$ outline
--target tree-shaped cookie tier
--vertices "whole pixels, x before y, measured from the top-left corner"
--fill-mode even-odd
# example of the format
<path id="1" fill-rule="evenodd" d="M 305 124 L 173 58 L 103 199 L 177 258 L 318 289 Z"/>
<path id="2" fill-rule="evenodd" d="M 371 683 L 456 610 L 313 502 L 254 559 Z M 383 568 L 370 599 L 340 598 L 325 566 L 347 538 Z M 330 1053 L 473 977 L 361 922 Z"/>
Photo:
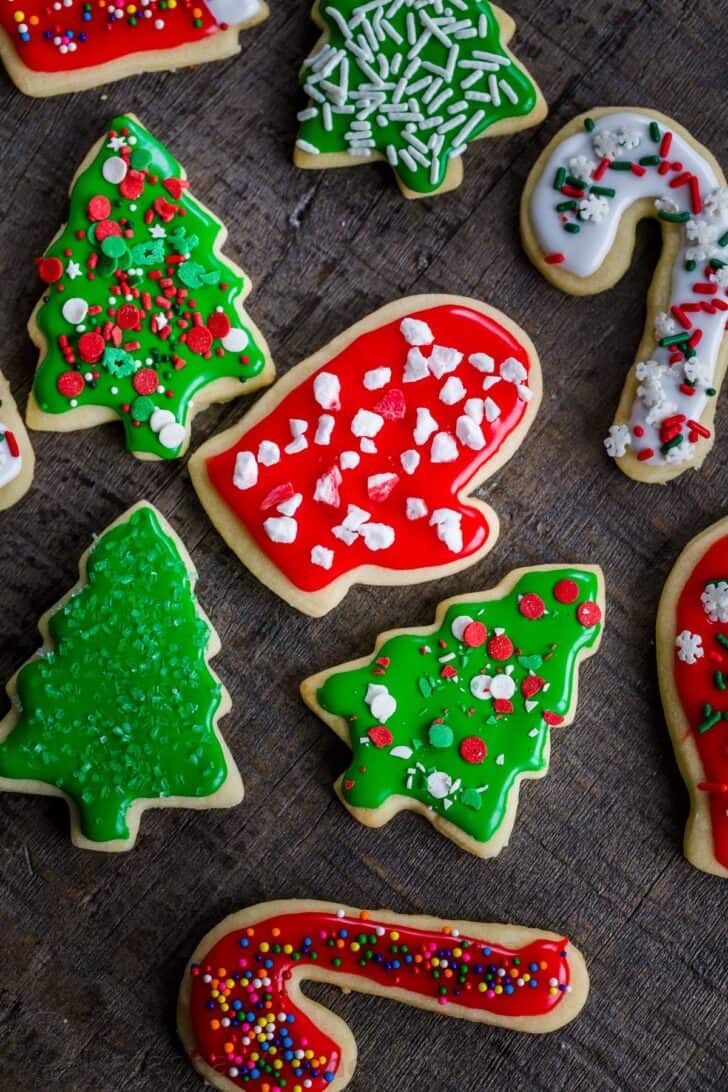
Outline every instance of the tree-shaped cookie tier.
<path id="1" fill-rule="evenodd" d="M 41 97 L 89 88 L 136 73 L 182 67 L 229 56 L 239 53 L 238 32 L 265 19 L 269 11 L 263 0 L 142 0 L 138 3 L 109 3 L 105 0 L 66 0 L 49 3 L 45 0 L 5 0 L 0 6 L 0 58 L 17 87 L 26 94 Z"/>
<path id="2" fill-rule="evenodd" d="M 561 568 L 547 566 L 513 572 L 493 591 L 447 600 L 438 607 L 435 627 L 381 634 L 373 655 L 313 676 L 302 684 L 303 699 L 352 747 L 352 762 L 335 786 L 342 800 L 356 818 L 370 826 L 381 826 L 402 808 L 419 811 L 452 840 L 478 856 L 494 856 L 507 844 L 515 817 L 520 779 L 544 777 L 548 767 L 551 728 L 571 722 L 575 713 L 578 663 L 595 652 L 601 639 L 603 608 L 602 572 L 596 567 Z"/>
<path id="3" fill-rule="evenodd" d="M 198 808 L 231 806 L 243 798 L 238 770 L 216 726 L 231 705 L 227 693 L 208 665 L 208 658 L 219 650 L 219 641 L 193 596 L 196 573 L 181 543 L 154 507 L 142 502 L 104 532 L 80 563 L 80 583 L 40 621 L 45 646 L 10 682 L 7 689 L 15 707 L 0 725 L 0 790 L 65 796 L 71 808 L 74 843 L 80 847 L 116 851 L 133 847 L 143 809 L 148 807 L 179 806 Z"/>
<path id="4" fill-rule="evenodd" d="M 509 15 L 483 0 L 467 0 L 446 6 L 439 0 L 384 0 L 372 4 L 356 0 L 332 0 L 315 6 L 312 17 L 325 31 L 317 47 L 304 63 L 300 79 L 310 102 L 298 115 L 301 124 L 293 161 L 300 167 L 314 168 L 356 165 L 374 158 L 387 159 L 405 196 L 415 197 L 453 189 L 463 179 L 461 158 L 469 142 L 484 136 L 511 132 L 536 124 L 546 116 L 546 105 L 536 84 L 506 46 L 516 27 Z"/>
<path id="5" fill-rule="evenodd" d="M 41 353 L 27 418 L 31 427 L 62 431 L 83 428 L 120 418 L 124 424 L 128 449 L 141 458 L 172 458 L 183 453 L 189 442 L 191 415 L 212 401 L 225 401 L 273 380 L 266 344 L 241 307 L 250 285 L 241 270 L 219 252 L 227 234 L 221 223 L 191 195 L 181 165 L 131 114 L 115 118 L 105 136 L 92 148 L 71 185 L 69 220 L 38 263 L 38 272 L 47 289 L 32 315 L 29 330 Z"/>
<path id="6" fill-rule="evenodd" d="M 498 532 L 498 516 L 482 501 L 468 495 L 512 456 L 533 422 L 542 395 L 538 354 L 525 332 L 502 313 L 477 300 L 445 295 L 425 295 L 394 301 L 370 315 L 287 373 L 235 427 L 205 443 L 190 459 L 190 476 L 214 523 L 253 573 L 295 607 L 312 615 L 323 615 L 340 601 L 352 583 L 411 583 L 449 574 L 477 561 L 495 544 Z"/>

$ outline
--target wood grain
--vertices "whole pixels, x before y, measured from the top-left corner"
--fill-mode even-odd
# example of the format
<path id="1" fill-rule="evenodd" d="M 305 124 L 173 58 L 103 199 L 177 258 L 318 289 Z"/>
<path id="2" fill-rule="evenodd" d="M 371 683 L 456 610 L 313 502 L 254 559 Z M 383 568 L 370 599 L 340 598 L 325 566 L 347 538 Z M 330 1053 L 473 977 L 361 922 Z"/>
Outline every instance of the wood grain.
<path id="1" fill-rule="evenodd" d="M 728 484 L 728 414 L 719 407 L 717 444 L 704 469 L 662 488 L 634 484 L 613 468 L 600 449 L 644 321 L 644 299 L 660 241 L 655 225 L 641 226 L 632 270 L 612 291 L 586 301 L 562 296 L 533 270 L 518 243 L 517 210 L 521 187 L 538 152 L 570 117 L 594 105 L 646 105 L 676 117 L 726 166 L 725 4 L 632 0 L 505 4 L 519 24 L 513 46 L 543 88 L 553 113 L 539 129 L 472 145 L 462 188 L 442 198 L 405 202 L 384 165 L 321 173 L 295 171 L 290 162 L 298 106 L 297 67 L 318 36 L 304 2 L 274 0 L 269 22 L 242 35 L 242 57 L 178 74 L 156 73 L 79 95 L 41 101 L 24 98 L 0 75 L 4 139 L 0 149 L 0 339 L 3 367 L 22 406 L 29 390 L 36 354 L 23 328 L 38 292 L 32 264 L 65 217 L 68 179 L 112 114 L 133 109 L 185 164 L 196 194 L 230 226 L 229 252 L 254 279 L 248 311 L 265 332 L 280 373 L 384 302 L 412 292 L 454 292 L 483 298 L 520 322 L 537 344 L 544 371 L 544 402 L 533 430 L 513 460 L 480 492 L 502 515 L 501 539 L 474 570 L 418 588 L 355 588 L 330 616 L 319 621 L 296 614 L 243 570 L 204 517 L 182 465 L 141 464 L 123 451 L 120 426 L 67 435 L 33 433 L 37 464 L 34 489 L 1 519 L 0 568 L 4 582 L 0 680 L 6 680 L 39 644 L 36 619 L 72 585 L 89 538 L 143 496 L 159 506 L 186 543 L 200 572 L 198 593 L 224 644 L 213 665 L 232 694 L 233 712 L 221 725 L 246 781 L 246 800 L 231 813 L 158 812 L 146 815 L 135 852 L 117 860 L 72 849 L 62 802 L 11 795 L 0 797 L 0 1089 L 4 1092 L 193 1092 L 202 1087 L 175 1040 L 174 1003 L 184 963 L 200 937 L 227 913 L 264 899 L 303 896 L 478 920 L 509 920 L 566 931 L 589 959 L 593 992 L 583 1015 L 560 1034 L 528 1039 L 317 986 L 313 992 L 350 1022 L 361 1051 L 353 1092 L 488 1092 L 492 1090 L 706 1092 L 728 1084 L 726 884 L 693 870 L 680 855 L 687 801 L 659 706 L 652 629 L 662 583 L 686 541 L 724 514 Z M 380 831 L 358 826 L 333 796 L 332 783 L 346 762 L 346 749 L 298 699 L 297 685 L 306 674 L 364 653 L 385 628 L 428 623 L 439 599 L 491 585 L 514 566 L 563 561 L 600 563 L 607 580 L 608 622 L 601 652 L 583 669 L 579 711 L 573 727 L 553 734 L 552 773 L 524 789 L 511 845 L 495 862 L 468 857 L 415 815 L 402 815 Z M 236 420 L 250 399 L 206 411 L 193 424 L 193 445 Z"/>

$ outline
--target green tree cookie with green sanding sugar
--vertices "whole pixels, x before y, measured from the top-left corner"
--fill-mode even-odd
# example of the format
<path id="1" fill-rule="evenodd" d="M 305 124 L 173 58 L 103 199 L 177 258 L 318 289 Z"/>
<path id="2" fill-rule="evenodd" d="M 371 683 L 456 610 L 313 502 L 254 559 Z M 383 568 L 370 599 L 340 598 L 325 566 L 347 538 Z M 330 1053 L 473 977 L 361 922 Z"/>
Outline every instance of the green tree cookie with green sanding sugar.
<path id="1" fill-rule="evenodd" d="M 119 851 L 133 848 L 142 812 L 148 807 L 181 806 L 199 808 L 232 806 L 243 798 L 239 772 L 218 730 L 216 721 L 230 709 L 229 696 L 206 662 L 219 650 L 218 637 L 197 605 L 193 592 L 196 574 L 180 542 L 155 508 L 143 503 L 128 512 L 99 537 L 80 563 L 80 583 L 40 621 L 45 645 L 7 685 L 14 708 L 0 724 L 0 790 L 65 796 L 71 808 L 73 844 L 85 848 Z"/>
<path id="2" fill-rule="evenodd" d="M 597 650 L 603 627 L 603 580 L 600 568 L 547 566 L 514 571 L 489 592 L 447 600 L 439 605 L 434 627 L 387 632 L 379 637 L 373 655 L 320 673 L 301 684 L 304 701 L 352 747 L 352 762 L 335 786 L 343 802 L 357 819 L 369 826 L 381 826 L 403 808 L 421 812 L 450 839 L 480 857 L 494 856 L 507 844 L 515 817 L 520 779 L 544 777 L 549 763 L 550 728 L 569 723 L 575 714 L 578 664 Z"/>
<path id="3" fill-rule="evenodd" d="M 30 427 L 54 431 L 84 428 L 121 418 L 129 451 L 141 458 L 171 459 L 183 454 L 189 442 L 192 415 L 212 401 L 226 401 L 271 382 L 275 375 L 265 342 L 242 308 L 250 285 L 242 270 L 219 252 L 227 234 L 221 222 L 191 195 L 182 166 L 132 114 L 115 117 L 104 137 L 92 148 L 71 184 L 68 221 L 36 264 L 46 291 L 32 314 L 29 329 L 40 354 L 27 416 Z"/>
<path id="4" fill-rule="evenodd" d="M 295 165 L 307 168 L 354 165 L 373 159 L 387 159 L 405 197 L 421 197 L 456 188 L 462 180 L 462 155 L 470 142 L 484 136 L 513 132 L 540 123 L 548 111 L 541 92 L 525 68 L 519 64 L 507 47 L 516 27 L 507 13 L 481 0 L 319 0 L 311 16 L 325 31 L 312 55 L 305 60 L 300 78 L 309 103 L 299 114 L 300 129 L 294 154 Z"/>

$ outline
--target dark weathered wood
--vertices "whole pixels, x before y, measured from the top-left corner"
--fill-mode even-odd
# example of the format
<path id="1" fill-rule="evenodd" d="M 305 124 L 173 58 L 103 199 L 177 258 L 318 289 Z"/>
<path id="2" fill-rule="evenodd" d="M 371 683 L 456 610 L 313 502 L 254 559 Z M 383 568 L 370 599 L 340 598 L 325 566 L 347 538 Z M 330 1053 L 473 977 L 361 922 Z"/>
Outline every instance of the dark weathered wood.
<path id="1" fill-rule="evenodd" d="M 430 290 L 470 293 L 506 310 L 532 334 L 542 357 L 546 396 L 534 429 L 517 457 L 483 490 L 502 516 L 502 537 L 494 552 L 472 571 L 421 588 L 353 590 L 339 609 L 319 622 L 293 613 L 242 569 L 210 526 L 180 465 L 140 463 L 123 452 L 120 427 L 62 435 L 33 434 L 38 460 L 35 486 L 23 503 L 1 517 L 0 566 L 4 587 L 0 679 L 6 679 L 37 645 L 36 619 L 75 582 L 77 559 L 92 535 L 143 495 L 158 504 L 187 543 L 200 572 L 199 596 L 224 641 L 215 666 L 233 695 L 234 709 L 222 726 L 244 774 L 247 799 L 232 812 L 149 812 L 135 852 L 111 858 L 71 849 L 65 807 L 58 801 L 10 795 L 0 796 L 0 1089 L 52 1092 L 192 1092 L 201 1086 L 174 1038 L 174 1004 L 183 964 L 200 936 L 225 914 L 248 903 L 284 896 L 325 897 L 363 905 L 564 928 L 590 961 L 593 989 L 585 1014 L 559 1035 L 529 1038 L 441 1019 L 379 1000 L 315 990 L 353 1025 L 360 1051 L 355 1092 L 484 1092 L 489 1089 L 706 1091 L 726 1087 L 726 884 L 692 870 L 679 851 L 687 803 L 658 705 L 652 625 L 662 582 L 685 541 L 724 513 L 728 479 L 728 417 L 718 412 L 719 441 L 706 469 L 663 488 L 635 485 L 610 466 L 600 448 L 644 319 L 644 297 L 659 246 L 657 229 L 641 227 L 633 269 L 613 291 L 587 301 L 562 297 L 535 272 L 519 247 L 516 212 L 522 184 L 537 152 L 569 117 L 593 105 L 642 104 L 673 114 L 728 165 L 725 119 L 725 6 L 717 2 L 507 3 L 519 24 L 515 47 L 543 87 L 553 113 L 540 129 L 471 147 L 461 190 L 440 199 L 406 203 L 382 165 L 350 172 L 307 173 L 291 167 L 299 62 L 317 37 L 304 0 L 271 0 L 271 20 L 243 37 L 242 57 L 193 71 L 136 78 L 103 90 L 44 101 L 24 99 L 0 76 L 3 141 L 0 150 L 0 341 L 3 367 L 23 403 L 36 357 L 23 327 L 38 293 L 32 262 L 65 216 L 67 181 L 111 114 L 133 108 L 185 163 L 197 194 L 230 225 L 229 251 L 254 279 L 249 310 L 266 334 L 281 373 L 373 308 L 402 294 Z M 546 780 L 525 786 L 511 847 L 493 862 L 468 857 L 411 814 L 376 832 L 357 825 L 333 797 L 331 784 L 345 762 L 345 749 L 298 700 L 297 684 L 307 673 L 367 651 L 378 631 L 400 623 L 428 623 L 440 598 L 494 583 L 514 565 L 560 560 L 599 562 L 606 572 L 609 612 L 603 651 L 582 670 L 581 703 L 574 727 L 554 734 L 552 771 Z M 245 404 L 211 409 L 194 424 L 194 444 L 237 418 Z"/>

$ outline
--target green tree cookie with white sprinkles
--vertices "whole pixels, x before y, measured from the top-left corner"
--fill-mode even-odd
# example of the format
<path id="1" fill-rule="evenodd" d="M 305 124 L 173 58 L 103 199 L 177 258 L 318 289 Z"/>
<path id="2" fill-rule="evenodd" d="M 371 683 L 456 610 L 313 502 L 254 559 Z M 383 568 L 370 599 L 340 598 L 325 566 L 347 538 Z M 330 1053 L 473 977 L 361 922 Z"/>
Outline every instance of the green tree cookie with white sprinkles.
<path id="1" fill-rule="evenodd" d="M 403 195 L 410 198 L 429 196 L 456 188 L 462 180 L 462 156 L 471 140 L 510 133 L 538 124 L 546 116 L 547 106 L 538 86 L 506 46 L 515 32 L 515 23 L 503 10 L 482 0 L 321 0 L 313 7 L 312 18 L 325 31 L 312 54 L 304 62 L 300 80 L 310 102 L 299 114 L 300 128 L 294 154 L 294 164 L 307 169 L 356 165 L 384 158 L 391 166 Z"/>
<path id="2" fill-rule="evenodd" d="M 604 609 L 603 580 L 600 568 L 544 566 L 513 571 L 495 589 L 447 600 L 439 605 L 434 626 L 407 631 L 397 630 L 380 635 L 373 654 L 308 678 L 301 686 L 303 699 L 352 749 L 351 764 L 335 785 L 348 810 L 365 825 L 379 827 L 404 808 L 420 812 L 447 837 L 475 855 L 493 857 L 507 844 L 515 818 L 520 780 L 543 777 L 548 770 L 551 728 L 571 723 L 576 710 L 579 662 L 595 653 L 601 640 Z"/>

